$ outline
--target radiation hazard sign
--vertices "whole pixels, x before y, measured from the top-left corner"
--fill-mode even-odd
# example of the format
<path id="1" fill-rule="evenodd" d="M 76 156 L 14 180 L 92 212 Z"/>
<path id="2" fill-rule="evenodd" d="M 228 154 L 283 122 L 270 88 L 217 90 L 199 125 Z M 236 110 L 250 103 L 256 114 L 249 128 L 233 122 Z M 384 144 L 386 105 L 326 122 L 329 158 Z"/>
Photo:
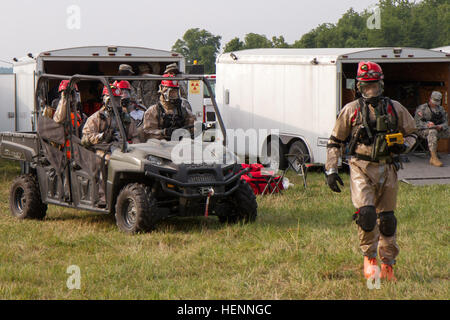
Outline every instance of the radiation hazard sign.
<path id="1" fill-rule="evenodd" d="M 189 93 L 192 94 L 200 94 L 200 81 L 198 80 L 191 80 L 193 81 L 189 81 Z"/>

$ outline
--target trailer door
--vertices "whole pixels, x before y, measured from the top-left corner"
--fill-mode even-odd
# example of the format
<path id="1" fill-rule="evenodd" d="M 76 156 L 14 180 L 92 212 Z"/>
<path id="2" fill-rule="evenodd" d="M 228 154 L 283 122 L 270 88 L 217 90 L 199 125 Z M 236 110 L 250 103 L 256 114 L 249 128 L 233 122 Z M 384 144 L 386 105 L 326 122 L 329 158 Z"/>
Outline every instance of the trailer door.
<path id="1" fill-rule="evenodd" d="M 16 73 L 16 90 L 17 94 L 16 121 L 16 131 L 21 132 L 30 132 L 36 130 L 34 115 L 34 107 L 35 85 L 35 72 L 31 73 Z"/>
<path id="2" fill-rule="evenodd" d="M 15 131 L 15 74 L 0 74 L 0 131 Z"/>

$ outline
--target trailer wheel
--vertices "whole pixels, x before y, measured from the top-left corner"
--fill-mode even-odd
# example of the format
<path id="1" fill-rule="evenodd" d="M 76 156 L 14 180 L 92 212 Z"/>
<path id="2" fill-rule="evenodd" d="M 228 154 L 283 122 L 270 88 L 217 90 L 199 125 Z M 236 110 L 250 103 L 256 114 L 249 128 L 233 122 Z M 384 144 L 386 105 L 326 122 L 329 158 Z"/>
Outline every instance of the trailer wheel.
<path id="1" fill-rule="evenodd" d="M 42 220 L 46 215 L 47 205 L 42 203 L 39 186 L 36 177 L 30 174 L 22 175 L 14 179 L 10 191 L 10 198 L 9 200 L 10 210 L 13 216 L 20 219 L 33 219 Z"/>
<path id="2" fill-rule="evenodd" d="M 294 142 L 293 142 L 289 148 L 289 150 L 288 154 L 293 154 L 298 156 L 296 157 L 294 156 L 288 157 L 288 161 L 290 161 L 295 169 L 298 173 L 300 170 L 301 166 L 310 161 L 310 156 L 308 150 L 306 146 L 302 141 L 298 140 Z"/>
<path id="3" fill-rule="evenodd" d="M 126 185 L 121 191 L 117 199 L 115 211 L 116 224 L 121 231 L 132 234 L 135 233 L 149 231 L 153 229 L 157 221 L 156 216 L 155 218 L 156 201 L 152 195 L 150 190 L 146 185 L 135 183 Z"/>
<path id="4" fill-rule="evenodd" d="M 247 182 L 241 180 L 238 188 L 233 194 L 230 200 L 234 205 L 234 209 L 230 215 L 224 216 L 219 216 L 219 221 L 222 223 L 233 223 L 242 222 L 247 223 L 255 221 L 257 217 L 257 207 L 258 207 L 255 194 Z"/>

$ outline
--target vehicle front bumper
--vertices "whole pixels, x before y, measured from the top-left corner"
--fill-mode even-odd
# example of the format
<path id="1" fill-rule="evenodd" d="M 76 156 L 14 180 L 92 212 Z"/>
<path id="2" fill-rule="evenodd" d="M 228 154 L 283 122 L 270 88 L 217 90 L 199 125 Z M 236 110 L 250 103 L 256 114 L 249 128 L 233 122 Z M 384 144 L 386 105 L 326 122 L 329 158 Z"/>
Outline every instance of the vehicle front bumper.
<path id="1" fill-rule="evenodd" d="M 160 167 L 155 165 L 147 164 L 144 169 L 145 175 L 160 182 L 163 191 L 174 196 L 184 198 L 203 198 L 207 197 L 211 189 L 214 189 L 214 198 L 222 197 L 226 197 L 234 193 L 239 186 L 241 176 L 248 172 L 249 168 L 243 169 L 238 164 L 226 165 L 179 165 L 178 170 L 171 169 L 166 167 Z"/>

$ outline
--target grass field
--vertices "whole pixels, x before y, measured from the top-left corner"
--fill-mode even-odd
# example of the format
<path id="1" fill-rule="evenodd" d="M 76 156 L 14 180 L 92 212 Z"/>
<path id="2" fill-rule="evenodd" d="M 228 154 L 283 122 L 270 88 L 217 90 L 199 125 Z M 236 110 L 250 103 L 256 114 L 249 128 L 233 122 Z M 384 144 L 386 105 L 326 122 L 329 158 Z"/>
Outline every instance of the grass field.
<path id="1" fill-rule="evenodd" d="M 296 186 L 281 195 L 258 197 L 259 215 L 256 223 L 247 225 L 221 225 L 215 217 L 205 218 L 171 219 L 161 224 L 155 232 L 131 236 L 119 232 L 113 219 L 107 216 L 50 206 L 45 221 L 20 221 L 10 216 L 8 202 L 10 182 L 20 171 L 13 162 L 0 161 L 0 299 L 449 299 L 449 244 L 450 186 L 413 187 L 401 183 L 397 213 L 400 252 L 396 267 L 397 284 L 381 282 L 381 289 L 369 290 L 362 276 L 362 256 L 359 251 L 356 227 L 351 218 L 354 211 L 349 196 L 348 175 L 342 174 L 345 184 L 344 193 L 334 194 L 325 186 L 322 174 L 312 172 L 308 177 L 308 189 L 304 190 L 299 177 L 288 176 Z M 78 265 L 81 271 L 81 290 L 69 290 L 66 285 L 69 275 L 66 271 L 70 265 Z"/>

